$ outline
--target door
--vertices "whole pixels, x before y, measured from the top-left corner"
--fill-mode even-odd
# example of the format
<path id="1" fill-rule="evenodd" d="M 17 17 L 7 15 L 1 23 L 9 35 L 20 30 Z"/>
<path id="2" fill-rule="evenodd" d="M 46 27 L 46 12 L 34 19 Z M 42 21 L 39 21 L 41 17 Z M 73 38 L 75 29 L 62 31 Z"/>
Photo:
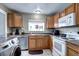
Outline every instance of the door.
<path id="1" fill-rule="evenodd" d="M 13 15 L 14 17 L 13 13 L 8 13 L 8 22 L 7 20 L 8 24 L 9 27 L 14 27 L 14 19 Z"/>
<path id="2" fill-rule="evenodd" d="M 66 12 L 65 10 L 61 12 L 60 13 L 60 18 L 65 16 Z"/>
<path id="3" fill-rule="evenodd" d="M 58 26 L 58 20 L 60 16 L 59 17 L 59 13 L 55 15 L 54 18 L 54 27 L 57 28 Z"/>
<path id="4" fill-rule="evenodd" d="M 20 15 L 16 15 L 16 13 L 14 17 L 15 19 L 14 18 L 15 27 L 22 27 L 22 20 Z"/>
<path id="5" fill-rule="evenodd" d="M 49 38 L 48 37 L 44 37 L 43 40 L 43 47 L 44 49 L 49 48 L 48 44 L 49 46 L 49 40 L 48 42 Z"/>
<path id="6" fill-rule="evenodd" d="M 43 44 L 43 40 L 40 38 L 39 37 L 36 41 L 36 46 L 38 50 L 43 49 L 43 45 L 41 44 Z"/>
<path id="7" fill-rule="evenodd" d="M 29 39 L 29 49 L 35 49 L 36 47 L 36 39 L 35 38 L 33 39 Z"/>
<path id="8" fill-rule="evenodd" d="M 75 4 L 70 5 L 67 9 L 66 7 L 66 15 L 71 13 L 74 12 L 75 12 Z"/>
<path id="9" fill-rule="evenodd" d="M 73 49 L 67 48 L 67 56 L 79 56 L 79 53 L 75 52 Z"/>
<path id="10" fill-rule="evenodd" d="M 22 27 L 22 21 L 21 16 L 16 13 L 12 12 L 13 13 L 8 13 L 8 26 L 11 27 Z"/>
<path id="11" fill-rule="evenodd" d="M 46 24 L 47 28 L 54 28 L 54 20 L 53 16 L 49 16 L 48 18 L 47 16 Z"/>

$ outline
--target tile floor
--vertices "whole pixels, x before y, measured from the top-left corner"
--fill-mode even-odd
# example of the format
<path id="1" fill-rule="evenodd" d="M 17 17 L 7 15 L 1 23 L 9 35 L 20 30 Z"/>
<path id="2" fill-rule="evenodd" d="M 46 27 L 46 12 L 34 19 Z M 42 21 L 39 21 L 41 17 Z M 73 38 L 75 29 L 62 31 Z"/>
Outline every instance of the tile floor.
<path id="1" fill-rule="evenodd" d="M 21 56 L 52 56 L 52 54 L 50 50 L 49 49 L 45 49 L 44 51 L 43 49 L 43 54 L 35 54 L 33 55 L 28 53 L 28 51 L 21 51 L 22 55 L 21 53 Z"/>

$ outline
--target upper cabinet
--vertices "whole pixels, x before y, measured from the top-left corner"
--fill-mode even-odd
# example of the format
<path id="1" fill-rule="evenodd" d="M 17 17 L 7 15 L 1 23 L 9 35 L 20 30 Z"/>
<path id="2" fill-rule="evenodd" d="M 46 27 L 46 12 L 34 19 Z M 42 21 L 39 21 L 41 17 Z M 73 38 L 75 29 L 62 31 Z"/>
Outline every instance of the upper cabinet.
<path id="1" fill-rule="evenodd" d="M 60 17 L 59 13 L 55 15 L 54 16 L 54 27 L 57 28 L 58 26 L 58 20 Z"/>
<path id="2" fill-rule="evenodd" d="M 57 27 L 62 27 L 75 26 L 79 26 L 79 3 L 74 3 L 72 4 L 68 7 L 64 9 L 64 11 L 60 13 L 60 17 L 59 22 L 58 20 L 59 26 Z M 62 17 L 63 16 L 65 17 Z"/>
<path id="3" fill-rule="evenodd" d="M 60 18 L 65 16 L 66 14 L 66 10 L 65 10 L 61 12 L 60 13 Z"/>
<path id="4" fill-rule="evenodd" d="M 55 28 L 62 27 L 75 26 L 79 26 L 79 3 L 74 3 L 72 4 L 66 8 L 61 12 L 56 14 L 57 15 L 53 15 L 53 18 L 55 20 L 51 20 L 52 18 L 50 17 L 46 19 L 50 19 L 48 22 L 47 20 L 47 24 L 48 26 L 46 27 L 51 28 Z M 48 25 L 49 23 L 50 25 Z M 54 25 L 54 26 L 53 27 L 53 25 Z"/>
<path id="5" fill-rule="evenodd" d="M 66 12 L 66 15 L 68 15 L 72 13 L 74 13 L 74 17 L 73 15 L 75 23 L 74 25 L 79 26 L 79 3 L 75 3 L 71 4 L 68 8 L 65 9 Z"/>
<path id="6" fill-rule="evenodd" d="M 70 5 L 69 7 L 65 9 L 66 13 L 67 16 L 69 14 L 75 12 L 76 9 L 75 6 L 76 8 L 75 4 Z"/>
<path id="7" fill-rule="evenodd" d="M 75 12 L 76 18 L 76 25 L 79 26 L 79 3 L 75 4 L 76 11 L 75 9 L 76 14 Z"/>
<path id="8" fill-rule="evenodd" d="M 22 27 L 22 23 L 23 25 L 22 20 L 22 19 L 21 15 L 17 14 L 18 13 L 10 12 L 12 13 L 8 13 L 8 26 L 11 27 Z"/>
<path id="9" fill-rule="evenodd" d="M 54 17 L 52 16 L 48 16 L 46 22 L 47 29 L 48 28 L 54 28 Z"/>

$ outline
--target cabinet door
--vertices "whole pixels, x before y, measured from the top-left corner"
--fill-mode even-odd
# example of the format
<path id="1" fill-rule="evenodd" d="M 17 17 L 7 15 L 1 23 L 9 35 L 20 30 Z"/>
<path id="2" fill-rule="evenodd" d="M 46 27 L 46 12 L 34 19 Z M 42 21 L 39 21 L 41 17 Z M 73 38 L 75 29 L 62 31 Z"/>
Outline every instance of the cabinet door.
<path id="1" fill-rule="evenodd" d="M 75 4 L 70 5 L 67 9 L 66 7 L 66 15 L 71 13 L 74 12 L 75 12 Z"/>
<path id="2" fill-rule="evenodd" d="M 48 41 L 49 41 L 49 47 L 52 52 L 53 46 L 53 39 L 50 37 Z"/>
<path id="3" fill-rule="evenodd" d="M 79 56 L 79 53 L 78 53 L 73 50 L 69 48 L 67 50 L 67 56 Z"/>
<path id="4" fill-rule="evenodd" d="M 57 28 L 58 26 L 58 20 L 60 16 L 59 17 L 59 13 L 55 15 L 54 16 L 54 27 Z"/>
<path id="5" fill-rule="evenodd" d="M 65 10 L 61 12 L 60 13 L 60 18 L 65 16 L 66 15 L 66 11 Z"/>
<path id="6" fill-rule="evenodd" d="M 43 40 L 43 47 L 44 49 L 49 48 L 48 45 L 49 44 L 48 41 L 48 37 L 44 37 Z"/>
<path id="7" fill-rule="evenodd" d="M 31 50 L 36 48 L 36 39 L 29 39 L 29 49 L 31 49 Z"/>
<path id="8" fill-rule="evenodd" d="M 6 18 L 8 18 L 7 23 L 8 21 L 8 26 L 10 27 L 14 27 L 14 18 L 12 13 L 8 13 L 8 17 Z"/>
<path id="9" fill-rule="evenodd" d="M 46 22 L 47 26 L 46 24 L 47 28 L 54 28 L 54 20 L 53 16 L 48 16 Z"/>
<path id="10" fill-rule="evenodd" d="M 8 13 L 8 23 L 9 27 L 22 27 L 22 23 L 23 25 L 22 20 L 21 16 L 16 13 L 15 13 L 11 12 L 13 13 Z"/>
<path id="11" fill-rule="evenodd" d="M 76 3 L 76 25 L 79 26 L 79 3 Z"/>
<path id="12" fill-rule="evenodd" d="M 16 15 L 16 13 L 14 17 L 15 19 L 14 18 L 15 22 L 13 23 L 15 23 L 15 27 L 22 27 L 22 20 L 20 15 Z"/>
<path id="13" fill-rule="evenodd" d="M 38 50 L 43 49 L 42 46 L 43 41 L 41 40 L 43 39 L 39 38 L 36 40 L 36 46 Z"/>

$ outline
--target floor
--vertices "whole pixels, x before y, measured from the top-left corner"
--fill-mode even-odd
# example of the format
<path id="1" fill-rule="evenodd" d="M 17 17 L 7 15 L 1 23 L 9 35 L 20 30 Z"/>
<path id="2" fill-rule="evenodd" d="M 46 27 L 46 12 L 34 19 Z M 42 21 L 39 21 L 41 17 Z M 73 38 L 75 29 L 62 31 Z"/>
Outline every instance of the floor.
<path id="1" fill-rule="evenodd" d="M 36 54 L 33 55 L 28 53 L 28 51 L 21 51 L 22 55 L 21 53 L 21 56 L 52 56 L 51 51 L 49 49 L 45 49 L 44 51 L 43 49 L 43 54 L 38 54 L 34 55 Z"/>

